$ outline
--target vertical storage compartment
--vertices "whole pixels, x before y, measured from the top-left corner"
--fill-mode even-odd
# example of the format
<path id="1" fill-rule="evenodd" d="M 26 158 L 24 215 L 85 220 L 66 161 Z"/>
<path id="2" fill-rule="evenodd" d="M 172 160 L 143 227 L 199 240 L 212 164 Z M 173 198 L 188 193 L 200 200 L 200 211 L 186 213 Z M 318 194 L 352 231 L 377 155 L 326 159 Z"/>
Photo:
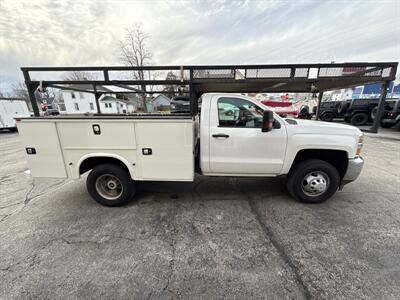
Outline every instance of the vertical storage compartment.
<path id="1" fill-rule="evenodd" d="M 59 139 L 55 122 L 38 120 L 30 120 L 24 119 L 16 123 L 19 133 L 22 145 L 25 150 L 29 167 L 33 177 L 60 178 L 66 178 L 67 176 L 65 168 L 64 161 L 60 145 Z"/>

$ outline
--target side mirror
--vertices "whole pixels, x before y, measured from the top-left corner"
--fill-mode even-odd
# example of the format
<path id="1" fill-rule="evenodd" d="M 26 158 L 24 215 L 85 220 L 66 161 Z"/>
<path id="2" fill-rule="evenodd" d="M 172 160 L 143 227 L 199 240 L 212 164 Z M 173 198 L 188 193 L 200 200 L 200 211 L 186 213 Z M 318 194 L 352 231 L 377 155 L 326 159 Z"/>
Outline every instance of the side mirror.
<path id="1" fill-rule="evenodd" d="M 274 119 L 273 116 L 273 112 L 268 110 L 265 110 L 263 113 L 263 117 L 262 132 L 268 132 L 272 130 L 273 126 Z"/>

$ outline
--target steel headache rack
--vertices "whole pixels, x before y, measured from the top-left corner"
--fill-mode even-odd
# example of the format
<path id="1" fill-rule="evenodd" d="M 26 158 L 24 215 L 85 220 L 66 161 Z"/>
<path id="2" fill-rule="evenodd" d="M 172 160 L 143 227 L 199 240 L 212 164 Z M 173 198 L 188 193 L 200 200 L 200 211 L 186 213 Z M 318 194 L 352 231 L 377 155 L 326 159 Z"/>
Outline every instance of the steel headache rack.
<path id="1" fill-rule="evenodd" d="M 54 88 L 94 94 L 98 112 L 101 113 L 99 101 L 102 94 L 138 94 L 144 96 L 154 94 L 164 94 L 187 95 L 190 100 L 190 115 L 195 115 L 198 111 L 197 99 L 204 93 L 211 92 L 244 93 L 285 92 L 308 93 L 319 94 L 317 110 L 318 115 L 323 92 L 373 83 L 382 82 L 383 86 L 378 109 L 378 116 L 382 115 L 388 84 L 395 79 L 398 62 L 392 62 L 359 63 L 294 64 L 250 65 L 210 65 L 188 66 L 148 66 L 138 67 L 116 66 L 88 67 L 23 67 L 22 70 L 33 110 L 36 117 L 40 116 L 35 94 L 37 90 L 44 90 L 48 88 Z M 380 121 L 376 117 L 371 131 L 376 131 Z"/>

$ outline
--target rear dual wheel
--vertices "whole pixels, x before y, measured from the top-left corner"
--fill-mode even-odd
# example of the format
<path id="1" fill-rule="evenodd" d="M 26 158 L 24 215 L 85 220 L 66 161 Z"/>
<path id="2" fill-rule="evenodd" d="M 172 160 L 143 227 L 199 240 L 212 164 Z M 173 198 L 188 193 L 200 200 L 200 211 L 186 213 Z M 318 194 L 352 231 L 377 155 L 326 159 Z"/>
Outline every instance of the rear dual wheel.
<path id="1" fill-rule="evenodd" d="M 316 159 L 311 160 L 307 160 L 297 164 L 288 176 L 287 183 L 287 189 L 292 196 L 300 202 L 311 203 L 319 203 L 327 200 L 337 191 L 340 181 L 340 176 L 336 168 L 327 162 Z"/>
<path id="2" fill-rule="evenodd" d="M 87 189 L 92 198 L 99 203 L 106 206 L 121 206 L 131 201 L 135 194 L 136 189 L 129 173 L 125 168 L 115 164 L 102 164 L 95 167 L 88 176 L 87 181 Z"/>

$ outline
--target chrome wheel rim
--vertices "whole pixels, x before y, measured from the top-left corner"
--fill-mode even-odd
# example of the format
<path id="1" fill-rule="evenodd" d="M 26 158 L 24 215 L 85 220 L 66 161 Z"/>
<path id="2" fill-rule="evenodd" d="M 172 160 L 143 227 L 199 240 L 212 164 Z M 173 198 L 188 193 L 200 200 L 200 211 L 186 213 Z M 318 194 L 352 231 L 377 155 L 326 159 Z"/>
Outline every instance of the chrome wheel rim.
<path id="1" fill-rule="evenodd" d="M 108 200 L 114 200 L 118 199 L 121 195 L 123 191 L 123 186 L 121 182 L 116 176 L 109 174 L 105 174 L 100 176 L 96 179 L 96 183 L 95 185 L 97 193 L 104 198 Z"/>
<path id="2" fill-rule="evenodd" d="M 329 187 L 329 178 L 327 174 L 321 171 L 315 171 L 308 173 L 303 179 L 301 185 L 302 191 L 308 196 L 314 197 L 319 196 L 326 192 Z"/>

